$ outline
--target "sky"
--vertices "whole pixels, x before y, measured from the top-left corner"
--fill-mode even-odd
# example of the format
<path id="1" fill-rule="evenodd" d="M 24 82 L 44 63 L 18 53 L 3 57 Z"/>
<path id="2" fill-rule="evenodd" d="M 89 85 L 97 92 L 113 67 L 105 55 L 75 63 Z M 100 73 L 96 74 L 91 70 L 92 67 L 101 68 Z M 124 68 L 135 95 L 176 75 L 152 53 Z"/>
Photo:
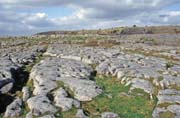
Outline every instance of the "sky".
<path id="1" fill-rule="evenodd" d="M 0 0 L 0 36 L 7 36 L 31 35 L 38 32 L 48 31 L 55 30 L 69 30 L 90 29 L 109 28 L 123 26 L 130 26 L 135 25 L 139 26 L 162 25 L 180 25 L 180 0 Z"/>

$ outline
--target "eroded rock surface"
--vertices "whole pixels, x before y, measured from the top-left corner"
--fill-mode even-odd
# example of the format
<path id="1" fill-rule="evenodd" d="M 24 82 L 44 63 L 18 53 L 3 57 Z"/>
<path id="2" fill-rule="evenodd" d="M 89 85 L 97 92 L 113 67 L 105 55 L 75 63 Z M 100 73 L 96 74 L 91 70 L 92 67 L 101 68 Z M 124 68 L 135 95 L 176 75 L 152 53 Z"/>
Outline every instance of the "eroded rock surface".
<path id="1" fill-rule="evenodd" d="M 26 86 L 22 88 L 23 96 L 23 101 L 27 101 L 27 100 L 30 96 L 30 88 L 27 86 Z"/>
<path id="2" fill-rule="evenodd" d="M 5 93 L 9 92 L 12 88 L 13 86 L 14 81 L 15 83 L 15 75 L 20 67 L 16 64 L 11 61 L 10 59 L 6 57 L 7 58 L 0 58 L 0 93 Z"/>
<path id="3" fill-rule="evenodd" d="M 24 68 L 25 66 L 33 64 L 38 57 L 43 55 L 44 57 L 36 62 L 29 73 L 29 77 L 32 82 L 31 85 L 25 84 L 21 85 L 20 90 L 14 92 L 20 93 L 19 96 L 22 96 L 22 101 L 20 98 L 16 99 L 10 104 L 7 107 L 4 116 L 9 118 L 16 116 L 21 116 L 22 106 L 27 104 L 28 112 L 24 115 L 28 118 L 38 117 L 39 118 L 55 118 L 61 116 L 56 116 L 57 112 L 61 114 L 76 109 L 76 115 L 72 117 L 81 118 L 86 118 L 90 117 L 84 113 L 82 105 L 83 103 L 92 101 L 103 92 L 103 88 L 100 88 L 93 79 L 96 75 L 111 76 L 116 79 L 119 84 L 130 87 L 129 93 L 128 93 L 121 94 L 125 96 L 130 96 L 129 98 L 135 97 L 129 94 L 135 89 L 141 89 L 150 95 L 152 102 L 157 97 L 157 103 L 152 114 L 152 118 L 159 118 L 162 113 L 170 113 L 176 118 L 180 118 L 180 106 L 179 108 L 180 100 L 180 66 L 178 61 L 179 57 L 179 48 L 171 47 L 164 47 L 162 46 L 154 48 L 150 46 L 142 44 L 135 45 L 115 46 L 110 48 L 100 47 L 88 47 L 77 45 L 55 44 L 48 44 L 47 52 L 45 47 L 39 45 L 23 47 L 18 45 L 24 45 L 27 43 L 19 42 L 10 45 L 13 46 L 8 49 L 0 49 L 0 94 L 6 94 L 11 91 L 17 79 L 22 79 L 20 75 L 19 70 Z M 120 118 L 118 114 L 110 112 L 100 111 L 101 117 L 104 118 Z M 109 92 L 108 94 L 109 99 L 113 99 L 113 95 Z"/>
<path id="4" fill-rule="evenodd" d="M 29 107 L 33 114 L 33 115 L 37 116 L 42 115 L 46 113 L 54 113 L 58 110 L 51 104 L 51 101 L 45 96 L 41 95 L 37 95 L 37 96 L 32 97 L 27 100 L 28 107 Z"/>
<path id="5" fill-rule="evenodd" d="M 179 91 L 172 89 L 167 89 L 163 90 L 160 90 L 157 96 L 158 100 L 158 104 L 165 103 L 180 103 L 180 91 Z"/>
<path id="6" fill-rule="evenodd" d="M 84 64 L 80 61 L 69 59 L 53 58 L 49 58 L 45 60 L 43 60 L 33 68 L 30 77 L 33 79 L 35 88 L 33 92 L 35 95 L 42 94 L 46 94 L 54 89 L 58 87 L 58 82 L 63 82 L 65 86 L 66 86 L 73 91 L 74 95 L 75 98 L 81 101 L 88 101 L 100 94 L 102 90 L 98 87 L 94 81 L 90 80 L 91 75 L 93 72 L 92 68 L 89 66 Z"/>
<path id="7" fill-rule="evenodd" d="M 18 98 L 14 100 L 11 104 L 7 106 L 6 111 L 4 116 L 5 118 L 14 117 L 19 117 L 17 116 L 21 115 L 22 111 L 22 100 L 19 98 Z"/>
<path id="8" fill-rule="evenodd" d="M 62 111 L 66 111 L 70 110 L 73 106 L 77 108 L 81 107 L 80 106 L 80 102 L 74 99 L 68 97 L 68 95 L 64 89 L 62 88 L 60 88 L 54 92 L 54 101 L 56 106 L 62 108 Z"/>

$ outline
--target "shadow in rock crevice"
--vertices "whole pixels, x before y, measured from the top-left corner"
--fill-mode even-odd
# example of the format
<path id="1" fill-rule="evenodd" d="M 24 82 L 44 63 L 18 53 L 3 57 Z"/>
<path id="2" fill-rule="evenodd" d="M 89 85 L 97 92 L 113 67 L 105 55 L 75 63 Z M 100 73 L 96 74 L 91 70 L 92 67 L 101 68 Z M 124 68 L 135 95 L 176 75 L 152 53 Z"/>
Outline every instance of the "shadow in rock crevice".
<path id="1" fill-rule="evenodd" d="M 15 98 L 13 96 L 6 94 L 0 94 L 0 114 L 5 112 L 7 106 L 12 103 Z"/>
<path id="2" fill-rule="evenodd" d="M 29 76 L 30 73 L 26 71 L 22 68 L 20 68 L 20 69 L 16 71 L 12 70 L 11 71 L 12 74 L 14 79 L 15 80 L 14 85 L 11 91 L 11 93 L 16 93 L 17 91 L 21 91 L 22 89 L 26 84 L 28 82 Z"/>
<path id="3" fill-rule="evenodd" d="M 92 71 L 94 72 L 91 72 L 90 80 L 95 81 L 95 78 L 97 74 L 97 71 Z"/>

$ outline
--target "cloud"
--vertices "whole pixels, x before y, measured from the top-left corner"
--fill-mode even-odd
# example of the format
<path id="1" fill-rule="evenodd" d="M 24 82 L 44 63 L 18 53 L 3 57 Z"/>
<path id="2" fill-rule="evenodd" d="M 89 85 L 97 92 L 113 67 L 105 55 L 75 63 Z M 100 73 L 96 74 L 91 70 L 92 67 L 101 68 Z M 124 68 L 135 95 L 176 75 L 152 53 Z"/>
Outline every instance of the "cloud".
<path id="1" fill-rule="evenodd" d="M 7 35 L 5 34 L 16 35 L 31 34 L 37 32 L 51 30 L 67 30 L 82 29 L 101 28 L 105 28 L 110 27 L 131 25 L 135 24 L 140 25 L 163 25 L 180 24 L 180 11 L 168 10 L 167 7 L 179 4 L 180 6 L 180 1 L 178 0 L 118 0 L 91 0 L 89 1 L 81 0 L 25 0 L 5 0 L 0 2 L 0 35 Z M 50 17 L 48 13 L 42 11 L 46 9 L 51 7 L 64 7 L 68 8 L 73 9 L 74 12 L 70 15 L 61 17 Z M 36 10 L 37 9 L 41 9 L 41 12 Z M 58 12 L 57 10 L 52 12 Z"/>

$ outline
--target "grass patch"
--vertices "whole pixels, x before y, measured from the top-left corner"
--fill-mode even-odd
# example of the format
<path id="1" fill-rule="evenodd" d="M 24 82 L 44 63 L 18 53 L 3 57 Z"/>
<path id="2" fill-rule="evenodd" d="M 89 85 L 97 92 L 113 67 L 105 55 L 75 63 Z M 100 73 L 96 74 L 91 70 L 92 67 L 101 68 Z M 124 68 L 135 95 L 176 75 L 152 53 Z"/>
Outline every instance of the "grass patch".
<path id="1" fill-rule="evenodd" d="M 162 76 L 160 76 L 157 78 L 159 82 L 163 80 L 165 78 Z"/>
<path id="2" fill-rule="evenodd" d="M 169 88 L 174 89 L 180 91 L 180 85 L 170 85 Z"/>
<path id="3" fill-rule="evenodd" d="M 58 118 L 74 118 L 77 112 L 77 109 L 76 108 L 72 108 L 71 110 L 63 112 L 60 111 L 55 114 L 55 117 Z"/>
<path id="4" fill-rule="evenodd" d="M 166 69 L 168 69 L 174 66 L 175 65 L 171 62 L 167 62 L 166 65 Z"/>
<path id="5" fill-rule="evenodd" d="M 113 112 L 119 114 L 121 118 L 151 118 L 152 113 L 153 109 L 154 108 L 156 103 L 154 101 L 150 100 L 149 99 L 149 95 L 144 92 L 145 91 L 136 90 L 134 91 L 135 93 L 128 94 L 128 93 L 130 86 L 125 86 L 120 84 L 120 82 L 113 78 L 105 77 L 96 77 L 95 79 L 98 85 L 102 87 L 104 91 L 101 95 L 97 96 L 93 101 L 87 102 L 83 102 L 82 104 L 82 108 L 90 113 L 90 118 L 99 118 L 101 113 L 107 111 Z M 143 96 L 138 96 L 137 93 L 143 94 L 141 95 Z"/>
<path id="6" fill-rule="evenodd" d="M 25 118 L 27 114 L 30 110 L 28 107 L 29 106 L 25 103 L 23 103 L 21 116 L 23 118 Z"/>
<path id="7" fill-rule="evenodd" d="M 166 112 L 160 113 L 160 118 L 174 118 L 175 116 L 172 112 L 168 111 Z"/>

